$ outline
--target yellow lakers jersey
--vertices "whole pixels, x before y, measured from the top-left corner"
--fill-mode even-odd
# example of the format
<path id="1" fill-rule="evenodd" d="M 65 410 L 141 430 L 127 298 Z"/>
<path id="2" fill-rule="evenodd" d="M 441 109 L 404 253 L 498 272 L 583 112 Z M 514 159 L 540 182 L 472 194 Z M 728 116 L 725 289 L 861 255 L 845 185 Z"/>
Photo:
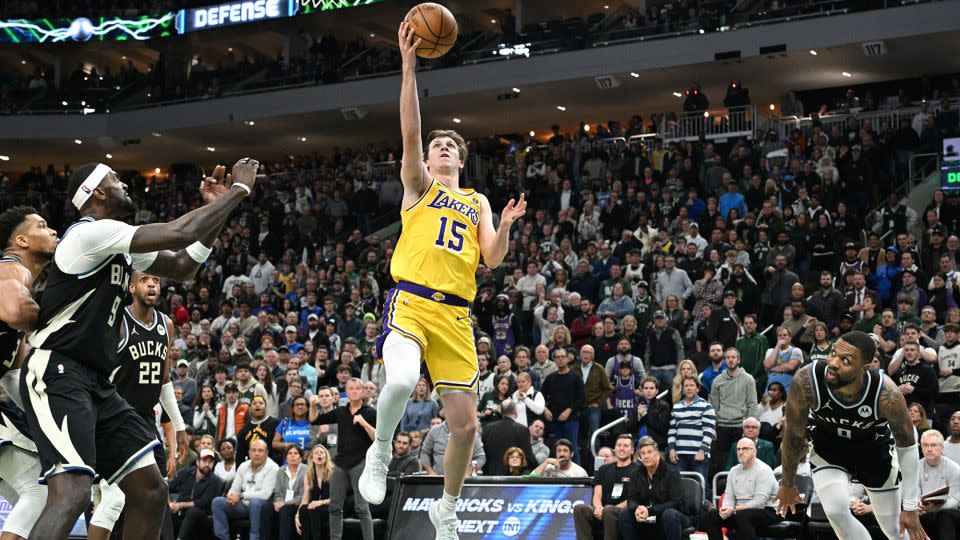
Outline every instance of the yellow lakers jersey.
<path id="1" fill-rule="evenodd" d="M 456 190 L 447 187 L 433 178 L 427 189 L 417 202 L 401 211 L 402 231 L 391 262 L 392 277 L 397 281 L 406 281 L 458 296 L 471 302 L 477 294 L 475 276 L 480 256 L 478 229 L 481 206 L 479 196 L 472 190 Z"/>

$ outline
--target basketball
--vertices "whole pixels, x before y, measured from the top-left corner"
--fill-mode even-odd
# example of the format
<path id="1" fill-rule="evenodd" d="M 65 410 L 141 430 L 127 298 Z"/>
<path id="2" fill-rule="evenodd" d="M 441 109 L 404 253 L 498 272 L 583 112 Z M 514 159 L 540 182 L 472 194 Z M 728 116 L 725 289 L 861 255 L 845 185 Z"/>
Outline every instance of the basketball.
<path id="1" fill-rule="evenodd" d="M 417 37 L 422 40 L 416 51 L 417 56 L 423 58 L 437 58 L 447 53 L 456 42 L 458 29 L 456 20 L 450 11 L 440 4 L 427 2 L 419 4 L 411 9 L 405 17 L 405 22 L 411 25 Z"/>

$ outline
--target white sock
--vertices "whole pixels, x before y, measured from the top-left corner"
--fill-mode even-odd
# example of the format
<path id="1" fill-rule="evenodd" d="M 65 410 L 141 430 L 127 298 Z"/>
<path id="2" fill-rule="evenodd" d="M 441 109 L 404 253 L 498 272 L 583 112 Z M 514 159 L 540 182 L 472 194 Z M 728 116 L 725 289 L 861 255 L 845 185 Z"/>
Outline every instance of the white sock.
<path id="1" fill-rule="evenodd" d="M 459 497 L 449 494 L 444 491 L 442 497 L 440 501 L 439 509 L 446 513 L 456 513 L 456 508 L 457 502 Z"/>
<path id="2" fill-rule="evenodd" d="M 420 377 L 420 348 L 415 342 L 392 331 L 387 337 L 383 346 L 384 366 L 386 373 L 386 381 L 379 394 L 377 404 L 376 441 L 379 450 L 391 453 L 390 445 L 395 431 L 404 413 L 408 401 Z"/>

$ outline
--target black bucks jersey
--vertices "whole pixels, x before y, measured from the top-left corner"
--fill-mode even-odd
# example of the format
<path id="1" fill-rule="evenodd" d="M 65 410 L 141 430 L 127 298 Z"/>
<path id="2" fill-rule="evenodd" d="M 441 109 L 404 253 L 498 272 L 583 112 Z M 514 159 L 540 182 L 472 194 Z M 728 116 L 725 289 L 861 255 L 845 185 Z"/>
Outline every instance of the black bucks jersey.
<path id="1" fill-rule="evenodd" d="M 132 271 L 130 254 L 116 254 L 109 256 L 94 268 L 82 274 L 73 274 L 60 270 L 55 256 L 49 266 L 47 283 L 40 300 L 39 329 L 28 340 L 34 348 L 55 351 L 89 367 L 107 372 L 115 367 L 117 362 L 117 344 L 120 313 L 127 297 Z M 73 228 L 86 222 L 91 222 L 93 218 L 84 218 L 73 225 L 64 233 L 63 239 L 67 238 Z"/>
<path id="2" fill-rule="evenodd" d="M 145 325 L 133 316 L 128 306 L 121 311 L 121 336 L 117 352 L 119 362 L 111 374 L 111 381 L 116 387 L 118 392 L 140 415 L 153 421 L 155 413 L 154 408 L 159 402 L 169 338 L 166 325 L 167 317 L 157 310 L 153 310 L 152 321 Z"/>
<path id="3" fill-rule="evenodd" d="M 15 361 L 24 333 L 15 329 L 5 322 L 0 319 L 0 378 L 9 371 Z M 19 262 L 11 258 L 0 258 L 0 264 L 8 263 L 19 264 Z"/>
<path id="4" fill-rule="evenodd" d="M 852 403 L 845 403 L 831 391 L 825 379 L 826 363 L 817 361 L 812 364 L 815 401 L 810 413 L 808 427 L 816 453 L 831 463 L 839 464 L 851 460 L 863 460 L 871 456 L 889 456 L 893 442 L 892 435 L 886 418 L 880 416 L 879 399 L 885 376 L 882 371 L 872 369 L 865 372 L 866 383 L 859 399 Z"/>

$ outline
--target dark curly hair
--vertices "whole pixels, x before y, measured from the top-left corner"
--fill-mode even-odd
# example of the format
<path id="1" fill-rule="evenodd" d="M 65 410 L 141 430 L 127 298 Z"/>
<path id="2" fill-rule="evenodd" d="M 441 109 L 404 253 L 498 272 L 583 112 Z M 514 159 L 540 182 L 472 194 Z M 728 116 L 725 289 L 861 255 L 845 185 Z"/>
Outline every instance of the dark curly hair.
<path id="1" fill-rule="evenodd" d="M 0 214 L 0 250 L 6 250 L 9 246 L 16 229 L 21 226 L 28 215 L 39 213 L 35 208 L 28 206 L 17 206 L 9 209 Z"/>

